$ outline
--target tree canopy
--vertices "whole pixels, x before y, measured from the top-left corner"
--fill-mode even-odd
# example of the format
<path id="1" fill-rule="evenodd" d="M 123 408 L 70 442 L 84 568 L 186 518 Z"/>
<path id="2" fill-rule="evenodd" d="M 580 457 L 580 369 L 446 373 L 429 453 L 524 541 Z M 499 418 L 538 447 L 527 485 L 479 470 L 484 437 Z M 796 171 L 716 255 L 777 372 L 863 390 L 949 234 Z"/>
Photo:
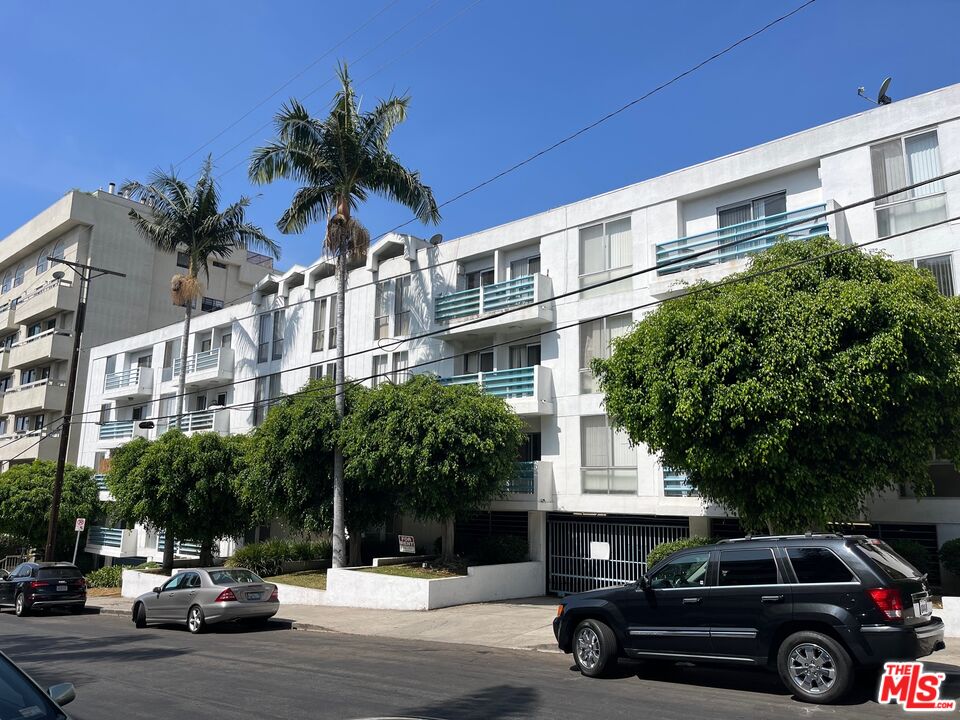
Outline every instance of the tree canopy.
<path id="1" fill-rule="evenodd" d="M 593 361 L 611 421 L 661 456 L 664 465 L 683 471 L 701 496 L 737 514 L 747 528 L 802 531 L 858 516 L 870 495 L 905 483 L 920 495 L 931 489 L 927 466 L 933 449 L 945 457 L 960 458 L 960 300 L 941 296 L 931 274 L 877 255 L 856 251 L 836 253 L 842 246 L 827 238 L 779 243 L 754 259 L 749 270 L 734 278 L 799 262 L 805 264 L 730 284 L 698 286 L 662 305 L 616 342 L 610 358 Z"/>
<path id="2" fill-rule="evenodd" d="M 31 463 L 15 465 L 0 475 L 0 533 L 5 533 L 31 547 L 42 548 L 46 541 L 56 468 L 56 462 L 38 460 Z M 67 465 L 64 476 L 59 517 L 57 553 L 61 555 L 72 546 L 74 537 L 73 531 L 75 518 L 82 517 L 91 522 L 100 512 L 99 494 L 92 469 Z"/>

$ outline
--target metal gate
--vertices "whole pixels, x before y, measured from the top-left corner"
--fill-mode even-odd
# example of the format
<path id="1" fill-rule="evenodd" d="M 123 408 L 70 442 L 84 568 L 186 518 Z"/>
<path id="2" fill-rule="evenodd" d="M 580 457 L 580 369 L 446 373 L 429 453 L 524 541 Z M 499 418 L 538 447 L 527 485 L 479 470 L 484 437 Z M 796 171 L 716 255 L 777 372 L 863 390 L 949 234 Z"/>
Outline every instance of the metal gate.
<path id="1" fill-rule="evenodd" d="M 626 517 L 616 518 L 552 514 L 547 519 L 548 592 L 560 594 L 569 594 L 623 584 L 636 580 L 646 569 L 645 559 L 650 550 L 660 543 L 689 537 L 689 523 L 687 518 L 672 518 L 660 517 L 650 518 Z M 591 543 L 607 543 L 609 547 L 609 559 L 591 559 Z"/>

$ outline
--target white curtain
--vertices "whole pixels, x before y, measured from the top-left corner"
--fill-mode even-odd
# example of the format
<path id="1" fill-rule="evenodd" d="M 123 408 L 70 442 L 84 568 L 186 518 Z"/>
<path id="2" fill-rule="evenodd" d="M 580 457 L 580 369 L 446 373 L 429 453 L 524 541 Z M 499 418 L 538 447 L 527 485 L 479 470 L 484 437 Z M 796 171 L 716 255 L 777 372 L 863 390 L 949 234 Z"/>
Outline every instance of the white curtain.
<path id="1" fill-rule="evenodd" d="M 895 140 L 870 147 L 875 193 L 879 195 L 902 187 L 907 184 L 900 140 Z M 882 205 L 901 200 L 906 199 L 906 194 L 900 194 L 878 200 L 877 204 Z"/>
<path id="2" fill-rule="evenodd" d="M 603 357 L 609 357 L 612 351 L 612 341 L 616 338 L 623 336 L 628 332 L 632 324 L 632 318 L 630 314 L 624 314 L 608 318 L 606 319 L 607 326 L 607 330 L 603 352 Z"/>
<path id="3" fill-rule="evenodd" d="M 606 224 L 609 246 L 609 269 L 621 268 L 632 265 L 632 244 L 631 223 L 629 217 Z"/>
<path id="4" fill-rule="evenodd" d="M 580 368 L 588 368 L 591 360 L 601 355 L 602 341 L 603 319 L 598 319 L 581 325 L 581 339 Z"/>
<path id="5" fill-rule="evenodd" d="M 581 450 L 581 466 L 586 467 L 610 467 L 610 444 L 609 429 L 607 425 L 606 416 L 586 416 L 581 418 L 582 445 Z"/>
<path id="6" fill-rule="evenodd" d="M 906 138 L 904 142 L 910 174 L 910 184 L 936 177 L 941 174 L 938 150 L 937 132 L 924 133 L 926 134 Z M 919 187 L 913 190 L 913 196 L 918 197 L 943 192 L 943 184 L 941 180 L 933 183 Z"/>
<path id="7" fill-rule="evenodd" d="M 610 428 L 609 431 L 612 435 L 613 457 L 613 466 L 619 467 L 636 468 L 636 452 L 634 447 L 630 444 L 629 439 L 624 432 Z"/>
<path id="8" fill-rule="evenodd" d="M 606 269 L 606 260 L 604 252 L 604 245 L 603 224 L 580 229 L 580 274 L 585 275 L 601 271 Z"/>

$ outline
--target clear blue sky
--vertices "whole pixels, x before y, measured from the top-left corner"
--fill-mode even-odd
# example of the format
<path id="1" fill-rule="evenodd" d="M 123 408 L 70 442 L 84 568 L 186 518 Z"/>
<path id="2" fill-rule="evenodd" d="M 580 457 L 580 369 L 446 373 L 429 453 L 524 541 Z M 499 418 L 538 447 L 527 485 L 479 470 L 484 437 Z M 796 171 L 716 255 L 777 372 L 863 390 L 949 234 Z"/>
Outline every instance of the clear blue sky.
<path id="1" fill-rule="evenodd" d="M 357 0 L 347 3 L 171 0 L 162 4 L 57 2 L 0 4 L 0 133 L 5 158 L 0 166 L 0 239 L 74 187 L 89 190 L 126 179 L 144 179 L 151 168 L 177 163 L 386 6 L 389 0 Z M 798 4 L 801 0 L 651 1 L 398 0 L 362 31 L 181 167 L 190 175 L 207 151 L 218 157 L 269 120 L 282 101 L 324 85 L 304 102 L 316 113 L 324 113 L 333 91 L 332 72 L 337 59 L 349 60 L 367 102 L 396 90 L 413 97 L 409 120 L 395 132 L 394 150 L 406 164 L 420 170 L 440 201 L 449 198 L 642 93 Z M 699 72 L 540 160 L 445 209 L 439 231 L 450 238 L 505 222 L 867 109 L 855 90 L 861 84 L 874 94 L 883 76 L 892 75 L 891 97 L 903 98 L 960 81 L 960 3 L 956 0 L 819 0 L 813 6 Z M 270 131 L 262 130 L 217 161 L 226 201 L 242 194 L 256 195 L 251 215 L 283 244 L 281 267 L 309 262 L 320 254 L 321 226 L 299 236 L 281 236 L 274 226 L 293 189 L 283 183 L 256 189 L 247 183 L 245 160 Z M 375 200 L 360 211 L 373 236 L 409 218 L 408 212 Z M 410 225 L 410 231 L 427 236 L 437 231 Z M 372 50 L 403 25 L 396 37 Z"/>

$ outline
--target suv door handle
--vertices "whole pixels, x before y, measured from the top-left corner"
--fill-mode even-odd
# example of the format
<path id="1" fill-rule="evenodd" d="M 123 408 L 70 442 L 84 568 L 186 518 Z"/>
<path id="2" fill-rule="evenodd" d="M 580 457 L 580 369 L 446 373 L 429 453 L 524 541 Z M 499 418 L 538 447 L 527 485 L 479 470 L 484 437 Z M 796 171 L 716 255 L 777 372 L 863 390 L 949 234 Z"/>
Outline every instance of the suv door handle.
<path id="1" fill-rule="evenodd" d="M 782 602 L 785 596 L 781 595 L 765 595 L 761 597 L 761 602 L 766 603 L 773 603 Z"/>
<path id="2" fill-rule="evenodd" d="M 689 598 L 683 598 L 682 601 L 683 604 L 699 604 L 703 598 L 697 597 L 691 597 Z"/>

